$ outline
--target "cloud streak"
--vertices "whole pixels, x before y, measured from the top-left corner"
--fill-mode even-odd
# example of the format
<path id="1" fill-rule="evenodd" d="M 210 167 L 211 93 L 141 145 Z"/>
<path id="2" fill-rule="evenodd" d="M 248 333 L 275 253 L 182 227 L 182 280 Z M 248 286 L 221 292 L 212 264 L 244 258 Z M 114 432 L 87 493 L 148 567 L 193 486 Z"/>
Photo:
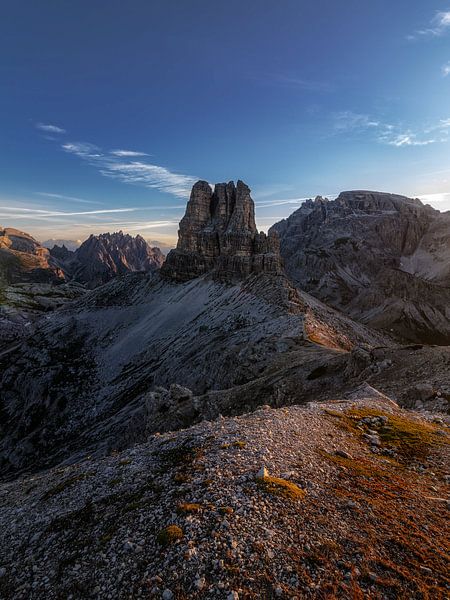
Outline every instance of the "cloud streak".
<path id="1" fill-rule="evenodd" d="M 424 29 L 416 30 L 414 33 L 407 36 L 407 39 L 412 40 L 416 40 L 421 38 L 434 37 L 438 37 L 443 35 L 450 30 L 450 11 L 440 11 L 435 14 L 430 23 L 430 26 Z"/>
<path id="2" fill-rule="evenodd" d="M 42 131 L 49 133 L 58 134 L 62 134 L 66 133 L 66 130 L 57 126 L 51 124 L 47 124 L 40 122 L 36 124 L 36 128 Z"/>
<path id="3" fill-rule="evenodd" d="M 333 85 L 326 81 L 315 80 L 304 78 L 292 73 L 266 73 L 262 75 L 252 77 L 251 79 L 254 80 L 263 85 L 280 86 L 299 90 L 307 92 L 312 92 L 325 93 L 332 92 L 334 89 Z"/>
<path id="4" fill-rule="evenodd" d="M 45 197 L 52 199 L 58 199 L 76 202 L 76 203 L 91 204 L 104 204 L 101 202 L 88 200 L 76 197 L 56 193 L 40 192 L 36 192 L 37 195 Z"/>
<path id="5" fill-rule="evenodd" d="M 149 154 L 142 152 L 127 150 L 113 150 L 112 149 L 111 154 L 118 157 L 138 157 L 149 156 Z"/>
<path id="6" fill-rule="evenodd" d="M 106 209 L 90 211 L 75 211 L 71 212 L 61 211 L 55 211 L 39 209 L 35 209 L 16 207 L 0 206 L 0 217 L 13 218 L 26 218 L 31 219 L 35 218 L 40 220 L 48 218 L 59 217 L 63 218 L 82 215 L 92 215 L 116 213 L 133 212 L 137 210 L 136 208 L 124 208 Z"/>
<path id="7" fill-rule="evenodd" d="M 438 123 L 424 129 L 415 131 L 400 124 L 393 124 L 382 121 L 378 119 L 373 119 L 370 115 L 355 113 L 351 111 L 342 111 L 333 115 L 333 135 L 369 135 L 379 143 L 399 148 L 417 146 L 425 146 L 436 143 L 449 141 L 450 119 L 442 119 Z"/>
<path id="8" fill-rule="evenodd" d="M 124 183 L 138 185 L 157 190 L 182 198 L 186 198 L 197 178 L 174 172 L 162 166 L 153 164 L 143 160 L 132 160 L 134 158 L 145 154 L 126 150 L 117 150 L 110 152 L 105 152 L 99 147 L 93 144 L 85 142 L 67 142 L 61 145 L 63 150 L 80 158 L 96 168 L 103 176 L 118 180 Z"/>
<path id="9" fill-rule="evenodd" d="M 448 77 L 446 76 L 450 75 L 450 62 L 449 62 L 442 66 L 441 70 L 443 77 Z"/>

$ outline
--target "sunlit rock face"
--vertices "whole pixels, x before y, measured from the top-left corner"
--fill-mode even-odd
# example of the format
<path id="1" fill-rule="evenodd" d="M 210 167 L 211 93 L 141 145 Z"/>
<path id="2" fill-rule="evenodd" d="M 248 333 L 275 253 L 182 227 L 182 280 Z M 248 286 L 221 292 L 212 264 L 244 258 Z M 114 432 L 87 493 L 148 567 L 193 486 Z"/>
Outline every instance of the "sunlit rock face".
<path id="1" fill-rule="evenodd" d="M 415 199 L 388 193 L 365 191 L 346 191 L 331 201 L 320 197 L 307 201 L 288 218 L 274 225 L 271 230 L 280 235 L 281 253 L 287 274 L 296 285 L 333 307 L 370 326 L 389 331 L 402 339 L 418 342 L 449 345 L 450 338 L 450 212 L 441 213 Z"/>
<path id="2" fill-rule="evenodd" d="M 186 281 L 210 272 L 218 279 L 228 281 L 243 279 L 252 273 L 264 272 L 271 273 L 281 273 L 278 234 L 267 235 L 258 232 L 255 223 L 254 206 L 249 187 L 241 181 L 215 184 L 214 189 L 205 181 L 199 181 L 193 187 L 184 217 L 180 223 L 177 248 L 170 252 L 161 272 L 174 280 Z"/>

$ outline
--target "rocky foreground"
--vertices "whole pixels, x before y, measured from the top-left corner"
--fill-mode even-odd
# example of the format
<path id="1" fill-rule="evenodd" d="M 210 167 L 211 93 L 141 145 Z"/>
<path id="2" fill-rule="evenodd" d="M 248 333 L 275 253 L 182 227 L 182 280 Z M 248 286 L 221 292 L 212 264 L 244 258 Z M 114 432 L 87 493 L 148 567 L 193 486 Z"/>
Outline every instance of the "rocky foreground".
<path id="1" fill-rule="evenodd" d="M 234 600 L 245 598 L 434 598 L 448 598 L 449 588 L 446 535 L 449 431 L 442 418 L 403 411 L 386 397 L 365 384 L 346 399 L 277 409 L 262 407 L 247 415 L 207 421 L 182 431 L 151 436 L 147 442 L 105 458 L 57 468 L 0 485 L 0 597 L 13 599 L 150 598 L 212 598 Z"/>

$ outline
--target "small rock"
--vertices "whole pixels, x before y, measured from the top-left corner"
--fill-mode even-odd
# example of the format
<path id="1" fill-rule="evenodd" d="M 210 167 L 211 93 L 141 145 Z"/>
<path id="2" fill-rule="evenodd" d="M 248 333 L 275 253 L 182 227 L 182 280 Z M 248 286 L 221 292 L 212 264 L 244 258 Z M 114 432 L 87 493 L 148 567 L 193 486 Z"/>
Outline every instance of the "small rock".
<path id="1" fill-rule="evenodd" d="M 335 455 L 341 457 L 345 459 L 352 459 L 352 456 L 348 453 L 343 450 L 339 449 L 335 451 Z"/>
<path id="2" fill-rule="evenodd" d="M 268 477 L 269 475 L 269 473 L 266 467 L 263 465 L 259 471 L 258 470 L 257 477 L 261 478 Z"/>
<path id="3" fill-rule="evenodd" d="M 195 585 L 196 589 L 200 591 L 201 590 L 205 587 L 206 581 L 204 577 L 201 577 L 195 581 Z"/>
<path id="4" fill-rule="evenodd" d="M 174 597 L 173 593 L 169 589 L 165 589 L 162 594 L 162 600 L 172 600 Z"/>

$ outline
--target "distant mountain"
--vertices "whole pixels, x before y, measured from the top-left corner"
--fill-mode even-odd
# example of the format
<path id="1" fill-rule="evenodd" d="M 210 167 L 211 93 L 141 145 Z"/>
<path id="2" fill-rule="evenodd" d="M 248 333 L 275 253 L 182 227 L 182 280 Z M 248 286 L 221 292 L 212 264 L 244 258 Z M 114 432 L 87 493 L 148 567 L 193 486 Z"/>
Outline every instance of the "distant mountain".
<path id="1" fill-rule="evenodd" d="M 350 349 L 363 343 L 367 348 L 389 345 L 390 341 L 294 289 L 282 271 L 276 235 L 267 236 L 256 231 L 253 200 L 246 184 L 216 184 L 214 192 L 206 181 L 195 184 L 180 228 L 177 249 L 171 251 L 162 269 L 152 273 L 129 273 L 87 293 L 76 305 L 52 315 L 20 348 L 0 357 L 0 384 L 9 413 L 0 442 L 1 469 L 10 470 L 88 450 L 100 454 L 140 441 L 148 433 L 186 426 L 197 420 L 246 411 L 246 407 L 267 403 L 286 404 L 318 398 L 344 386 Z M 100 267 L 108 266 L 115 241 L 128 248 L 130 237 L 117 234 L 90 238 L 77 252 L 92 258 L 95 276 L 97 254 L 101 257 Z M 153 397 L 152 390 L 175 383 L 188 387 L 202 399 L 191 405 Z M 358 372 L 359 364 L 366 368 L 371 360 L 368 351 L 355 367 L 352 360 L 351 373 Z"/>
<path id="2" fill-rule="evenodd" d="M 64 246 L 68 249 L 72 251 L 76 250 L 81 244 L 81 240 L 76 240 L 56 239 L 52 238 L 43 242 L 42 245 L 47 248 L 50 249 L 55 246 Z"/>
<path id="3" fill-rule="evenodd" d="M 320 197 L 306 202 L 288 218 L 274 225 L 270 231 L 279 233 L 282 255 L 288 275 L 297 286 L 330 305 L 371 326 L 391 331 L 404 339 L 431 343 L 450 344 L 450 213 L 441 213 L 415 199 L 392 194 L 366 191 L 342 192 L 336 200 L 329 201 Z"/>
<path id="4" fill-rule="evenodd" d="M 159 248 L 152 247 L 139 235 L 133 237 L 120 231 L 115 233 L 105 233 L 97 236 L 91 235 L 79 248 L 72 252 L 65 246 L 54 246 L 50 251 L 53 258 L 64 271 L 69 278 L 84 284 L 89 288 L 93 288 L 108 282 L 115 276 L 137 271 L 152 271 L 161 267 L 165 258 Z"/>
<path id="5" fill-rule="evenodd" d="M 3 343 L 17 339 L 32 332 L 31 325 L 44 314 L 61 307 L 74 299 L 78 298 L 86 292 L 85 287 L 74 283 L 65 283 L 65 275 L 58 263 L 51 255 L 48 249 L 43 247 L 38 241 L 28 234 L 12 228 L 0 228 L 0 338 Z"/>
<path id="6" fill-rule="evenodd" d="M 54 283 L 64 281 L 64 274 L 52 258 L 48 249 L 44 247 L 30 235 L 26 233 L 13 228 L 0 228 L 0 280 L 3 284 L 18 283 Z"/>
<path id="7" fill-rule="evenodd" d="M 174 247 L 173 243 L 172 245 L 166 243 L 159 240 L 149 240 L 148 243 L 151 247 L 158 247 L 164 255 L 167 255 Z"/>

